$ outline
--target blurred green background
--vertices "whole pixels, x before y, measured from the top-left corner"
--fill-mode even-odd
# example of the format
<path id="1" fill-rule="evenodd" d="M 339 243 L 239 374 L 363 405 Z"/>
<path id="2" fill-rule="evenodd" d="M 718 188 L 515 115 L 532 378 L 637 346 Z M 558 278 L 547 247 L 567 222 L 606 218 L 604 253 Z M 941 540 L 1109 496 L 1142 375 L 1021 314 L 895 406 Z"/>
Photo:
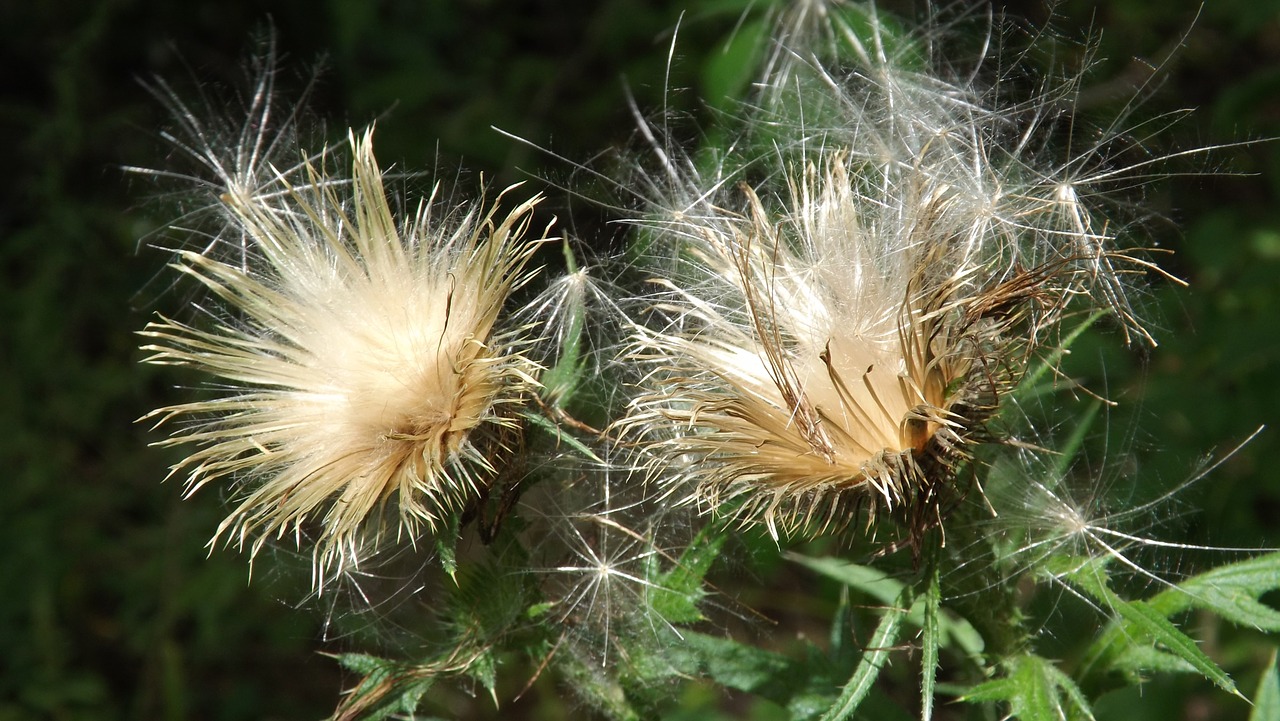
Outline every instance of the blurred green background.
<path id="1" fill-rule="evenodd" d="M 335 132 L 379 118 L 379 158 L 411 170 L 440 168 L 447 177 L 461 164 L 499 184 L 529 176 L 573 184 L 571 167 L 493 132 L 495 125 L 580 162 L 630 140 L 635 126 L 625 104 L 627 87 L 643 109 L 661 108 L 671 30 L 683 14 L 667 103 L 695 118 L 705 114 L 698 95 L 747 0 L 567 3 L 552 0 L 274 1 L 66 0 L 50 3 L 0 2 L 0 268 L 0 466 L 5 472 L 0 500 L 0 721 L 15 719 L 316 719 L 330 713 L 347 678 L 321 652 L 345 649 L 342 640 L 324 640 L 325 610 L 301 603 L 309 579 L 263 559 L 250 585 L 244 556 L 202 546 L 221 517 L 222 499 L 212 490 L 183 502 L 180 482 L 160 483 L 175 454 L 146 446 L 158 437 L 133 421 L 148 410 L 181 399 L 190 377 L 139 365 L 134 334 L 156 310 L 173 311 L 183 298 L 154 281 L 166 258 L 139 241 L 168 222 L 172 206 L 150 200 L 167 187 L 122 171 L 124 165 L 163 167 L 167 152 L 156 133 L 168 120 L 138 81 L 158 75 L 190 89 L 195 81 L 235 85 L 269 18 L 294 88 L 324 59 L 311 110 Z M 1178 483 L 1208 451 L 1228 447 L 1277 417 L 1280 400 L 1280 260 L 1280 143 L 1262 143 L 1174 164 L 1184 175 L 1145 187 L 1145 203 L 1171 222 L 1155 222 L 1149 243 L 1177 251 L 1162 263 L 1191 287 L 1156 281 L 1142 301 L 1161 346 L 1137 353 L 1106 331 L 1077 346 L 1070 369 L 1123 404 L 1107 418 L 1116 463 L 1150 483 Z M 1101 4 L 1016 2 L 1008 13 L 1077 41 L 1101 31 L 1096 68 L 1085 94 L 1101 112 L 1123 100 L 1146 75 L 1139 58 L 1158 59 L 1176 49 L 1138 118 L 1189 107 L 1197 113 L 1150 143 L 1151 152 L 1280 135 L 1280 1 L 1218 0 L 1199 10 L 1196 1 L 1127 0 Z M 1164 532 L 1201 542 L 1242 546 L 1280 545 L 1280 427 L 1266 432 L 1183 499 L 1190 515 Z M 1140 702 L 1116 700 L 1122 718 L 1146 707 L 1151 718 L 1243 718 L 1243 703 L 1221 705 L 1202 685 L 1174 680 Z M 525 700 L 494 713 L 488 699 L 450 698 L 449 713 L 549 719 L 580 712 L 547 681 Z M 602 248 L 617 242 L 603 212 L 552 188 L 550 204 L 566 228 Z M 1209 648 L 1248 690 L 1261 648 L 1245 633 L 1226 631 Z M 689 704 L 716 702 L 693 694 Z"/>

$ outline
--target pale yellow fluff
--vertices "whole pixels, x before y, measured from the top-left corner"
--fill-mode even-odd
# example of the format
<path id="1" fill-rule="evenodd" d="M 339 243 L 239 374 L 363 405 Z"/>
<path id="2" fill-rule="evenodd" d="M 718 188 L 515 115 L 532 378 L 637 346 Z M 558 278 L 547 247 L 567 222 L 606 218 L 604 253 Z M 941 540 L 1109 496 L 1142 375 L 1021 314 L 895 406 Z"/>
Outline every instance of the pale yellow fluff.
<path id="1" fill-rule="evenodd" d="M 147 326 L 149 363 L 191 365 L 225 381 L 210 399 L 159 409 L 146 416 L 163 424 L 180 417 L 190 421 L 163 444 L 196 446 L 174 470 L 186 473 L 189 493 L 220 479 L 234 482 L 237 505 L 214 535 L 256 553 L 268 539 L 295 533 L 301 545 L 313 541 L 318 584 L 376 551 L 385 534 L 413 542 L 478 495 L 492 480 L 517 429 L 516 411 L 537 385 L 538 366 L 521 352 L 528 346 L 523 328 L 501 329 L 500 314 L 511 291 L 529 279 L 524 268 L 538 243 L 525 238 L 538 198 L 525 201 L 503 216 L 495 207 L 474 207 L 462 217 L 433 218 L 434 199 L 426 200 L 409 222 L 401 222 L 391 210 L 368 133 L 351 139 L 353 158 L 350 182 L 308 162 L 305 183 L 278 177 L 282 192 L 222 195 L 221 202 L 249 252 L 244 266 L 193 252 L 181 252 L 175 267 L 206 285 L 223 303 L 222 320 L 210 329 L 164 318 Z"/>

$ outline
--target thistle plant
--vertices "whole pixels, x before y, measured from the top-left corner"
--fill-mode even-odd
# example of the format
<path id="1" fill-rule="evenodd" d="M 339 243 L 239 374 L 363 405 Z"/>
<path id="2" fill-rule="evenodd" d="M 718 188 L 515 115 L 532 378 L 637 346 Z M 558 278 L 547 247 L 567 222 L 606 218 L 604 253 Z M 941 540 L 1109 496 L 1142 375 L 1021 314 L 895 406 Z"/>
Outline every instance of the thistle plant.
<path id="1" fill-rule="evenodd" d="M 635 160 L 630 176 L 590 171 L 640 202 L 618 219 L 632 229 L 632 246 L 617 258 L 589 261 L 590 238 L 553 239 L 538 196 L 516 185 L 486 204 L 437 185 L 420 201 L 391 186 L 373 156 L 373 131 L 350 131 L 347 150 L 294 148 L 293 118 L 275 124 L 271 63 L 259 69 L 244 130 L 219 132 L 162 87 L 184 133 L 168 137 L 206 172 L 195 178 L 214 227 L 175 249 L 173 267 L 209 292 L 190 320 L 162 316 L 142 330 L 149 363 L 188 365 L 217 379 L 211 397 L 156 410 L 144 417 L 176 431 L 160 444 L 194 448 L 174 469 L 192 492 L 215 483 L 230 488 L 233 508 L 212 539 L 257 554 L 269 544 L 289 544 L 313 555 L 313 593 L 324 598 L 392 554 L 422 562 L 396 593 L 414 600 L 396 612 L 412 639 L 338 655 L 358 676 L 334 718 L 413 717 L 445 683 L 484 691 L 499 706 L 552 678 L 594 713 L 616 719 L 656 718 L 671 710 L 670 687 L 694 678 L 761 699 L 777 717 L 839 719 L 949 716 L 1089 719 L 1102 693 L 1157 673 L 1193 672 L 1240 697 L 1229 674 L 1176 623 L 1191 608 L 1266 631 L 1280 630 L 1277 613 L 1259 599 L 1280 586 L 1280 558 L 1261 549 L 1212 549 L 1160 539 L 1143 524 L 1215 469 L 1212 463 L 1154 498 L 1121 499 L 1126 474 L 1094 470 L 1088 440 L 1103 399 L 1069 379 L 1062 360 L 1081 335 L 1105 325 L 1119 344 L 1154 346 L 1156 337 L 1133 298 L 1147 282 L 1176 283 L 1144 249 L 1142 214 L 1126 193 L 1176 157 L 1138 157 L 1153 126 L 1133 120 L 1134 106 L 1090 136 L 1074 104 L 1084 75 L 1035 67 L 1034 44 L 1016 56 L 1008 27 L 940 10 L 915 31 L 866 4 L 803 1 L 744 15 L 732 40 L 753 71 L 697 148 L 675 144 L 662 119 L 638 123 L 651 162 Z M 750 642 L 769 615 L 718 582 L 753 561 L 821 577 L 838 587 L 827 642 Z M 1075 603 L 1092 619 L 1091 642 L 1073 658 L 1051 660 L 1055 618 Z M 1243 556 L 1194 576 L 1168 574 L 1146 564 L 1144 553 Z M 974 31 L 994 40 L 967 66 L 956 60 Z M 1268 670 L 1258 708 L 1274 708 L 1275 668 Z M 539 254 L 565 271 L 539 273 Z"/>

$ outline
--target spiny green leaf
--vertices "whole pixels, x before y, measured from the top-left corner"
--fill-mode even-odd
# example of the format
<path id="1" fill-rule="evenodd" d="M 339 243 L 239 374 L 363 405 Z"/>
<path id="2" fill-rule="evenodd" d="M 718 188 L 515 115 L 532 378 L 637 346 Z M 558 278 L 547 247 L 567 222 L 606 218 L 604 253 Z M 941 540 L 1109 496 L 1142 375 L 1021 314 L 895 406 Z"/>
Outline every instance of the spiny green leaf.
<path id="1" fill-rule="evenodd" d="M 1235 695 L 1241 695 L 1234 683 L 1226 673 L 1200 649 L 1195 641 L 1183 633 L 1162 614 L 1143 602 L 1124 602 L 1116 598 L 1113 605 L 1122 618 L 1138 630 L 1173 654 L 1188 662 L 1200 673 L 1224 690 Z"/>
<path id="2" fill-rule="evenodd" d="M 530 423 L 554 436 L 558 442 L 563 442 L 579 452 L 585 457 L 597 463 L 605 465 L 605 461 L 596 454 L 587 446 L 568 432 L 541 414 L 530 412 L 522 412 L 521 416 Z"/>
<path id="3" fill-rule="evenodd" d="M 437 675 L 436 670 L 429 664 L 422 665 L 388 660 L 364 654 L 343 654 L 336 657 L 340 665 L 363 675 L 359 684 L 350 691 L 334 716 L 340 719 L 360 719 L 364 721 L 379 721 L 395 714 L 412 716 L 417 709 L 423 696 L 435 682 Z"/>
<path id="4" fill-rule="evenodd" d="M 895 603 L 906 587 L 904 583 L 879 570 L 829 557 L 817 558 L 791 553 L 788 558 L 817 572 L 861 592 L 886 605 Z M 955 645 L 967 654 L 975 656 L 982 653 L 985 643 L 976 629 L 966 620 L 944 612 L 938 615 L 939 643 L 944 646 Z M 924 599 L 917 599 L 905 620 L 913 626 L 923 628 L 925 622 Z"/>
<path id="5" fill-rule="evenodd" d="M 1096 600 L 1101 600 L 1111 594 L 1109 587 L 1109 575 L 1107 568 L 1111 559 L 1107 557 L 1098 558 L 1094 557 L 1067 555 L 1054 555 L 1044 560 L 1039 570 L 1042 575 L 1059 582 L 1069 583 L 1083 591 L 1085 595 Z"/>
<path id="6" fill-rule="evenodd" d="M 1094 719 L 1087 700 L 1074 682 L 1051 662 L 1033 654 L 1026 654 L 1011 658 L 1004 663 L 1007 672 L 1006 676 L 974 686 L 960 699 L 969 702 L 1003 702 L 1008 704 L 1011 716 L 1023 721 L 1061 721 L 1069 718 Z"/>
<path id="7" fill-rule="evenodd" d="M 435 542 L 437 554 L 442 568 L 456 583 L 457 564 L 456 555 L 456 547 L 460 532 L 461 514 L 454 513 L 449 516 L 446 530 L 438 535 Z"/>
<path id="8" fill-rule="evenodd" d="M 703 579 L 718 556 L 728 537 L 709 524 L 693 540 L 681 555 L 674 567 L 660 575 L 655 581 L 656 588 L 651 589 L 650 600 L 652 609 L 669 623 L 693 623 L 704 619 L 698 605 L 704 596 Z"/>
<path id="9" fill-rule="evenodd" d="M 1015 684 L 1016 694 L 1009 700 L 1012 712 L 1021 721 L 1058 721 L 1066 715 L 1062 713 L 1061 703 L 1051 681 L 1045 671 L 1046 662 L 1037 656 L 1028 656 L 1019 657 L 1011 677 Z"/>
<path id="10" fill-rule="evenodd" d="M 1249 721 L 1280 721 L 1280 676 L 1277 672 L 1277 652 L 1273 651 L 1267 668 L 1259 682 L 1258 688 L 1254 698 L 1252 711 L 1249 717 Z"/>
<path id="11" fill-rule="evenodd" d="M 1089 702 L 1077 684 L 1065 673 L 1053 663 L 1046 660 L 1043 664 L 1043 671 L 1069 704 L 1067 708 L 1074 713 L 1068 715 L 1068 718 L 1082 718 L 1090 721 L 1094 719 Z"/>
<path id="12" fill-rule="evenodd" d="M 1273 632 L 1280 631 L 1280 612 L 1257 600 L 1264 594 L 1280 587 L 1280 553 L 1272 553 L 1240 562 L 1223 565 L 1183 581 L 1151 598 L 1148 603 L 1167 617 L 1192 607 L 1209 610 L 1236 624 Z"/>
<path id="13" fill-rule="evenodd" d="M 659 651 L 642 647 L 632 650 L 628 667 L 636 676 L 633 682 L 646 688 L 673 678 L 705 677 L 722 686 L 753 694 L 787 708 L 793 719 L 814 719 L 830 708 L 833 701 L 832 690 L 841 679 L 834 676 L 831 658 L 816 647 L 807 646 L 804 658 L 796 659 L 733 640 L 690 631 L 672 633 L 671 644 Z M 886 700 L 874 705 L 884 713 L 883 718 L 899 718 L 902 714 L 891 713 L 892 703 Z"/>
<path id="14" fill-rule="evenodd" d="M 1090 661 L 1104 661 L 1111 666 L 1123 653 L 1125 644 L 1142 643 L 1154 643 L 1170 654 L 1186 662 L 1199 673 L 1229 693 L 1240 695 L 1234 683 L 1226 673 L 1200 649 L 1196 642 L 1181 631 L 1160 611 L 1143 601 L 1125 601 L 1112 591 L 1107 583 L 1103 562 L 1091 558 L 1078 566 L 1075 570 L 1064 575 L 1065 579 L 1082 592 L 1116 613 L 1121 625 L 1116 632 L 1105 633 L 1094 645 L 1107 644 L 1102 653 L 1091 649 L 1087 656 Z"/>
<path id="15" fill-rule="evenodd" d="M 489 693 L 495 706 L 499 703 L 496 690 L 497 668 L 497 660 L 489 649 L 477 655 L 471 663 L 466 667 L 466 674 L 480 683 Z"/>
<path id="16" fill-rule="evenodd" d="M 486 653 L 496 640 L 508 633 L 518 624 L 533 601 L 528 586 L 528 577 L 522 574 L 511 573 L 504 568 L 488 562 L 462 564 L 456 577 L 457 585 L 445 600 L 444 620 L 453 637 L 451 647 L 459 651 L 468 650 L 477 656 Z"/>
<path id="17" fill-rule="evenodd" d="M 833 681 L 826 673 L 826 664 L 806 664 L 776 653 L 728 639 L 690 631 L 682 631 L 671 639 L 672 643 L 658 652 L 642 647 L 632 652 L 629 668 L 638 674 L 637 683 L 645 688 L 674 677 L 706 677 L 722 686 L 753 694 L 785 706 L 800 698 L 819 693 L 829 687 Z"/>
<path id="18" fill-rule="evenodd" d="M 345 653 L 332 656 L 342 667 L 350 671 L 361 674 L 369 674 L 389 663 L 386 659 L 366 654 L 356 653 Z"/>
<path id="19" fill-rule="evenodd" d="M 733 103 L 743 100 L 752 80 L 756 77 L 764 51 L 769 43 L 769 26 L 762 18 L 746 22 L 735 28 L 731 37 L 710 54 L 702 73 L 705 100 L 712 109 L 726 109 Z"/>
<path id="20" fill-rule="evenodd" d="M 560 669 L 577 695 L 615 721 L 639 721 L 641 717 L 628 698 L 623 688 L 612 675 L 607 673 L 596 663 L 584 662 L 578 654 L 563 651 L 553 656 L 556 667 Z"/>
<path id="21" fill-rule="evenodd" d="M 562 408 L 567 404 L 577 390 L 583 370 L 582 349 L 582 335 L 584 330 L 586 310 L 580 297 L 567 296 L 565 304 L 566 323 L 557 361 L 555 365 L 543 373 L 540 379 L 543 387 L 542 395 L 550 406 Z M 575 257 L 567 239 L 562 248 L 566 263 L 566 269 L 569 274 L 577 272 L 578 268 Z"/>
<path id="22" fill-rule="evenodd" d="M 909 588 L 904 588 L 894 604 L 887 608 L 860 661 L 836 702 L 822 717 L 821 721 L 843 721 L 852 717 L 878 677 L 898 636 L 903 621 L 907 614 L 907 608 L 914 602 Z"/>
<path id="23" fill-rule="evenodd" d="M 941 599 L 940 577 L 936 564 L 932 564 L 924 597 L 924 615 L 922 629 L 922 659 L 921 663 L 922 681 L 922 721 L 931 721 L 937 673 L 939 662 Z"/>
<path id="24" fill-rule="evenodd" d="M 700 672 L 729 688 L 755 693 L 778 700 L 783 700 L 778 681 L 790 677 L 793 682 L 798 680 L 796 663 L 784 656 L 731 640 L 698 633 L 684 633 L 683 642 L 687 648 L 695 652 Z"/>
<path id="25" fill-rule="evenodd" d="M 959 698 L 967 702 L 1007 702 L 1017 694 L 1018 685 L 1015 680 L 1007 676 L 1004 676 L 975 685 Z"/>
<path id="26" fill-rule="evenodd" d="M 1126 637 L 1122 629 L 1117 628 L 1118 632 L 1109 651 L 1109 668 L 1123 673 L 1135 683 L 1139 682 L 1152 672 L 1165 673 L 1195 673 L 1196 669 L 1184 659 L 1162 650 L 1152 645 L 1132 643 L 1132 639 Z"/>

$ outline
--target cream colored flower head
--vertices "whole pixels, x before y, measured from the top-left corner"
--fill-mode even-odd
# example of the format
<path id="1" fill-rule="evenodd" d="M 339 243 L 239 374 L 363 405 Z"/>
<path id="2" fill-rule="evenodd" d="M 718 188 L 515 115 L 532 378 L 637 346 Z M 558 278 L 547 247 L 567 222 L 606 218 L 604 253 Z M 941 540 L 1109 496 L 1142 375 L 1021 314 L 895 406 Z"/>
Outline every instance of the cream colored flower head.
<path id="1" fill-rule="evenodd" d="M 530 278 L 526 266 L 540 239 L 527 237 L 537 197 L 502 213 L 495 206 L 445 211 L 433 196 L 405 221 L 397 218 L 388 201 L 369 133 L 351 139 L 351 177 L 330 176 L 325 155 L 302 166 L 304 178 L 278 176 L 268 192 L 250 192 L 229 186 L 219 199 L 245 254 L 231 262 L 197 252 L 180 252 L 174 267 L 205 285 L 220 303 L 215 323 L 195 325 L 164 318 L 145 327 L 147 362 L 192 366 L 220 380 L 209 399 L 159 409 L 146 416 L 162 424 L 185 422 L 164 444 L 194 447 L 174 472 L 187 474 L 188 493 L 219 480 L 233 485 L 236 505 L 213 538 L 257 553 L 268 540 L 295 534 L 299 544 L 313 543 L 318 583 L 357 564 L 386 541 L 411 542 L 442 525 L 489 486 L 519 434 L 519 407 L 537 387 L 538 365 L 526 357 L 528 329 L 504 327 L 501 312 L 512 291 Z"/>
<path id="2" fill-rule="evenodd" d="M 969 441 L 1020 368 L 1028 337 L 1011 334 L 1012 327 L 1035 333 L 1029 306 L 1047 294 L 1047 273 L 1032 270 L 1002 277 L 972 245 L 959 241 L 952 199 L 939 189 L 922 188 L 910 207 L 914 214 L 886 227 L 884 214 L 873 217 L 848 176 L 848 155 L 832 154 L 821 169 L 811 164 L 795 178 L 786 210 L 778 210 L 746 186 L 740 189 L 744 211 L 716 210 L 682 222 L 683 272 L 654 282 L 663 290 L 653 304 L 661 322 L 637 329 L 631 356 L 650 368 L 621 427 L 638 438 L 652 475 L 681 498 L 747 523 L 763 522 L 773 535 L 847 527 L 858 510 L 893 513 L 917 530 L 931 526 L 938 496 Z"/>
<path id="3" fill-rule="evenodd" d="M 1008 101 L 1000 84 L 985 90 L 949 56 L 930 54 L 946 43 L 943 25 L 917 38 L 882 22 L 873 7 L 833 0 L 790 5 L 754 97 L 728 125 L 739 142 L 716 173 L 665 148 L 650 216 L 641 220 L 655 290 L 638 298 L 653 319 L 636 329 L 628 358 L 646 370 L 620 428 L 636 443 L 642 463 L 671 496 L 745 524 L 762 523 L 774 535 L 844 530 L 859 516 L 892 515 L 917 550 L 924 531 L 942 524 L 945 509 L 966 491 L 956 475 L 972 444 L 991 435 L 987 424 L 1066 313 L 1109 311 L 1127 339 L 1150 339 L 1129 302 L 1130 277 L 1154 267 L 1118 245 L 1125 224 L 1102 210 L 1114 208 L 1108 189 L 1145 178 L 1152 160 L 1110 168 L 1108 152 L 1127 143 L 1113 125 L 1091 142 L 1069 143 L 1056 155 L 1054 140 L 1080 137 L 1071 114 L 1077 78 L 1046 82 L 1027 100 Z"/>

